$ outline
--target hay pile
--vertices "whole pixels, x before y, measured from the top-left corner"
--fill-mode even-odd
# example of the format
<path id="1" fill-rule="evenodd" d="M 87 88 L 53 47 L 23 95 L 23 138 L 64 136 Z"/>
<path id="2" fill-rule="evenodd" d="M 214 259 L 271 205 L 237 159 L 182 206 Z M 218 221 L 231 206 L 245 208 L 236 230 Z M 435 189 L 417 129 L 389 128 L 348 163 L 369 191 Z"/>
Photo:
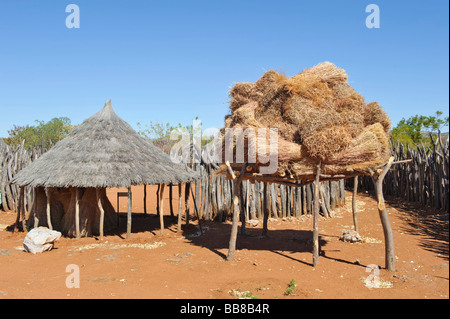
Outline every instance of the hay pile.
<path id="1" fill-rule="evenodd" d="M 329 62 L 324 62 L 290 78 L 274 71 L 268 71 L 255 83 L 238 83 L 230 90 L 230 103 L 231 115 L 225 116 L 225 128 L 278 128 L 279 167 L 275 176 L 290 176 L 298 180 L 314 175 L 314 167 L 320 160 L 324 165 L 323 170 L 325 174 L 344 174 L 352 169 L 364 169 L 385 163 L 389 159 L 388 133 L 391 125 L 389 117 L 376 102 L 366 104 L 363 97 L 354 90 L 347 82 L 348 78 L 346 72 Z M 253 143 L 245 136 L 245 151 Z"/>

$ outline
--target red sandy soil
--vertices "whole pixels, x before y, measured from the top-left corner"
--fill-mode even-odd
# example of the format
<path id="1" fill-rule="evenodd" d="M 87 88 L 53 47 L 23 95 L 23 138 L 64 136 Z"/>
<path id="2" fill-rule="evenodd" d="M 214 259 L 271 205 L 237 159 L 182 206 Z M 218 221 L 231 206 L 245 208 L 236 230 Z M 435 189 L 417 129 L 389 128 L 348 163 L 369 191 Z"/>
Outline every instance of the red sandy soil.
<path id="1" fill-rule="evenodd" d="M 366 271 L 366 266 L 374 264 L 384 268 L 384 250 L 383 233 L 375 201 L 365 193 L 358 196 L 360 233 L 368 242 L 348 243 L 338 240 L 344 230 L 352 229 L 351 193 L 347 193 L 347 206 L 336 210 L 334 218 L 320 220 L 320 234 L 322 245 L 322 253 L 317 268 L 312 268 L 312 217 L 303 217 L 269 222 L 269 234 L 267 238 L 260 238 L 262 223 L 254 227 L 247 225 L 247 236 L 239 235 L 235 261 L 226 261 L 231 223 L 202 222 L 204 236 L 195 236 L 199 231 L 197 221 L 192 220 L 188 226 L 184 224 L 181 233 L 176 233 L 176 218 L 170 217 L 167 190 L 164 208 L 166 229 L 161 237 L 159 230 L 159 218 L 155 214 L 155 187 L 149 188 L 148 206 L 149 216 L 143 217 L 143 187 L 133 187 L 133 212 L 142 214 L 133 216 L 132 238 L 126 239 L 126 217 L 122 216 L 119 230 L 108 234 L 104 238 L 60 239 L 51 251 L 35 255 L 20 250 L 26 233 L 6 231 L 5 226 L 14 224 L 16 212 L 0 212 L 0 298 L 162 298 L 167 299 L 236 298 L 229 293 L 233 290 L 249 291 L 253 296 L 264 299 L 345 298 L 449 298 L 448 221 L 436 212 L 415 207 L 397 200 L 388 201 L 388 212 L 394 232 L 396 263 L 396 271 L 392 272 L 380 268 L 379 280 L 392 288 L 368 288 L 364 281 L 371 273 Z M 80 288 L 67 288 L 66 279 L 71 273 L 65 270 L 72 263 L 80 268 Z M 166 245 L 152 249 L 113 246 L 128 244 L 152 244 L 159 241 Z M 285 295 L 290 280 L 295 280 L 297 286 L 291 294 Z M 108 194 L 115 207 L 117 189 L 109 189 Z M 126 200 L 121 198 L 121 212 L 126 212 Z M 178 210 L 175 187 L 174 205 L 175 215 Z M 92 245 L 105 244 L 91 249 L 78 249 Z"/>

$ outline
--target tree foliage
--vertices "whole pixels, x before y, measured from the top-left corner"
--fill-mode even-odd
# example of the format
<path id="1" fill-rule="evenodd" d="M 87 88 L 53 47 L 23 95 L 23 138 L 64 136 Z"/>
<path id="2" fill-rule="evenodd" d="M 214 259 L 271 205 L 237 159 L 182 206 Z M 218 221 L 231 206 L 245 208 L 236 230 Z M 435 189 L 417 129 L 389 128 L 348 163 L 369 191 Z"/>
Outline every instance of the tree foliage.
<path id="1" fill-rule="evenodd" d="M 24 140 L 24 146 L 27 148 L 37 146 L 41 146 L 45 148 L 49 148 L 62 139 L 75 127 L 71 125 L 71 120 L 66 117 L 60 117 L 58 118 L 54 118 L 47 122 L 35 120 L 36 125 L 32 125 L 20 126 L 14 125 L 12 129 L 8 130 L 8 138 L 5 139 L 6 144 L 14 146 L 20 145 Z"/>
<path id="2" fill-rule="evenodd" d="M 442 118 L 443 112 L 437 111 L 434 116 L 430 116 L 416 115 L 411 117 L 407 119 L 403 118 L 392 131 L 391 134 L 394 140 L 404 144 L 409 143 L 407 144 L 416 145 L 422 143 L 427 143 L 429 139 L 424 133 L 428 132 L 434 134 L 441 130 L 449 125 L 449 117 Z"/>
<path id="3" fill-rule="evenodd" d="M 146 137 L 152 140 L 153 144 L 166 152 L 170 152 L 170 148 L 180 139 L 182 134 L 187 134 L 191 139 L 195 137 L 201 138 L 201 143 L 202 147 L 209 141 L 213 138 L 212 137 L 202 136 L 201 126 L 200 122 L 197 116 L 194 120 L 193 125 L 184 126 L 180 123 L 173 125 L 169 123 L 162 123 L 150 121 L 149 125 L 142 126 L 142 124 L 138 122 L 138 132 L 141 136 Z M 171 137 L 172 132 L 178 132 L 178 140 L 172 140 Z"/>

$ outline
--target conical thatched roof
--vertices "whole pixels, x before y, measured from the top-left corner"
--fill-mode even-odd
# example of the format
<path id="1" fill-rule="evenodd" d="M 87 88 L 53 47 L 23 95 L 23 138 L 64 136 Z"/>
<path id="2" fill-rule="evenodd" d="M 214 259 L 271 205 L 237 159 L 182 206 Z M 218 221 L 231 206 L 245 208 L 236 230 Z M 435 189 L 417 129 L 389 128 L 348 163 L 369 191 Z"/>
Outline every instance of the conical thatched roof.
<path id="1" fill-rule="evenodd" d="M 69 135 L 59 142 L 41 157 L 19 172 L 12 182 L 22 186 L 29 185 L 35 187 L 96 187 L 100 188 L 117 187 L 128 187 L 132 185 L 153 184 L 174 184 L 193 181 L 198 177 L 196 172 L 190 169 L 186 165 L 173 163 L 169 156 L 155 146 L 147 139 L 142 137 L 127 123 L 116 115 L 109 100 L 100 112 L 87 119 L 73 130 Z"/>

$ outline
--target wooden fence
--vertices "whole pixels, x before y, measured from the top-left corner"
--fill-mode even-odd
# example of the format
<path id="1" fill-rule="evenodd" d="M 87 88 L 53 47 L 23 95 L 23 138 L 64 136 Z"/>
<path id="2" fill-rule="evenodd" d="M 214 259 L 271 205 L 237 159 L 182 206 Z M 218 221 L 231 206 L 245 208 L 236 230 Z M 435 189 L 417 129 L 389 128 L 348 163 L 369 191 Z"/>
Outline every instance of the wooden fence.
<path id="1" fill-rule="evenodd" d="M 26 150 L 23 143 L 17 147 L 13 147 L 2 143 L 0 146 L 0 189 L 1 205 L 4 211 L 16 210 L 19 202 L 19 186 L 11 183 L 12 178 L 14 177 L 16 173 L 29 164 L 44 153 L 46 150 L 41 147 L 37 147 Z M 27 211 L 29 211 L 33 202 L 34 193 L 32 188 L 25 187 L 25 207 Z"/>
<path id="2" fill-rule="evenodd" d="M 201 180 L 193 186 L 195 195 L 196 204 L 198 208 L 200 218 L 207 220 L 211 220 L 215 219 L 222 221 L 227 218 L 231 217 L 233 208 L 232 198 L 233 190 L 233 182 L 229 180 L 223 175 L 215 175 L 211 166 L 194 164 L 193 169 L 200 172 L 202 176 Z M 301 187 L 295 187 L 276 184 L 277 183 L 267 184 L 270 189 L 270 194 L 269 217 L 278 218 L 298 217 L 302 215 L 307 215 L 312 214 L 313 208 L 314 188 L 312 184 Z M 247 180 L 242 183 L 242 191 L 240 203 L 246 221 L 253 219 L 262 219 L 264 214 L 265 191 L 263 182 L 255 182 L 254 184 Z M 327 217 L 332 217 L 332 212 L 335 208 L 345 205 L 345 185 L 343 180 L 320 183 L 320 201 L 321 213 Z"/>
<path id="3" fill-rule="evenodd" d="M 233 203 L 232 204 L 233 183 L 222 175 L 215 175 L 213 165 L 194 164 L 193 169 L 199 171 L 203 177 L 199 182 L 192 185 L 200 218 L 207 220 L 215 219 L 223 221 L 232 215 Z M 17 210 L 19 199 L 19 187 L 10 182 L 17 172 L 43 154 L 45 150 L 39 147 L 26 150 L 23 145 L 15 147 L 0 144 L 0 189 L 2 206 L 3 210 Z M 269 184 L 271 197 L 269 209 L 270 216 L 275 218 L 294 217 L 312 213 L 314 193 L 314 187 L 309 185 L 299 188 L 275 184 Z M 242 209 L 245 213 L 246 220 L 263 218 L 264 186 L 262 182 L 251 183 L 247 180 L 242 187 Z M 334 209 L 344 204 L 345 200 L 344 181 L 323 182 L 320 190 L 321 202 L 321 213 L 325 216 L 329 217 Z M 25 210 L 29 212 L 32 206 L 34 193 L 31 188 L 25 187 Z"/>
<path id="4" fill-rule="evenodd" d="M 407 159 L 412 159 L 411 163 L 397 165 L 392 167 L 385 177 L 383 187 L 385 196 L 389 196 L 402 198 L 409 202 L 414 202 L 420 205 L 432 207 L 445 211 L 449 210 L 449 141 L 443 142 L 441 138 L 430 136 L 432 147 L 427 147 L 422 144 L 414 147 L 398 143 L 394 143 L 392 149 L 395 161 L 399 161 Z M 373 190 L 373 184 L 369 176 L 360 176 L 358 189 L 369 191 Z M 349 180 L 349 186 L 353 183 Z"/>

